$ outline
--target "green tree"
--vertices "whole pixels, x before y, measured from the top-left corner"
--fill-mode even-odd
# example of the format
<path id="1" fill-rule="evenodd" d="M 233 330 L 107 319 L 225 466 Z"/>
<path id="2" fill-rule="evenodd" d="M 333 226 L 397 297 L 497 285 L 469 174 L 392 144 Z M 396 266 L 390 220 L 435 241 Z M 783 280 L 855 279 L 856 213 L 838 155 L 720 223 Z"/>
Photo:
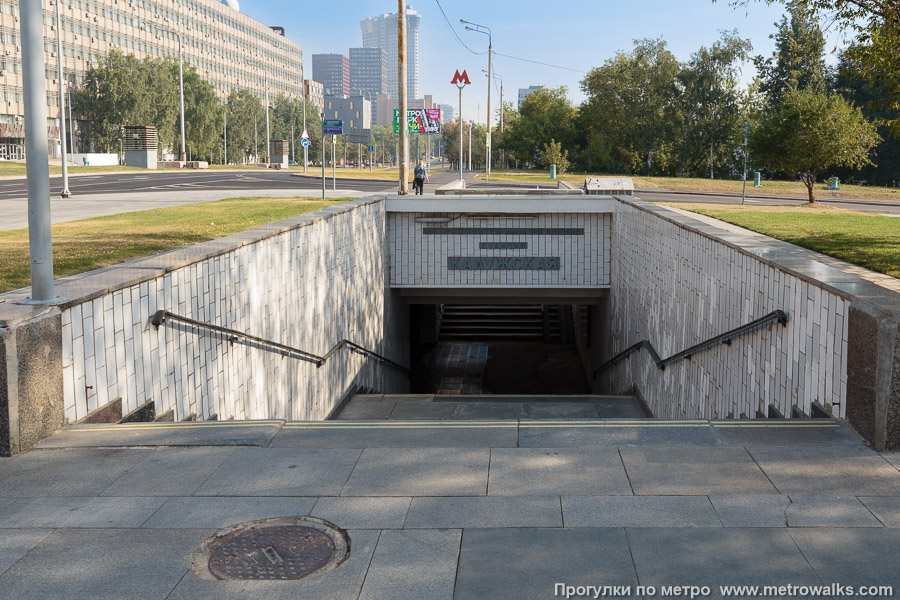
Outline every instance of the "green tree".
<path id="1" fill-rule="evenodd" d="M 767 116 L 751 140 L 751 151 L 756 160 L 769 168 L 785 173 L 797 174 L 807 187 L 810 204 L 815 204 L 815 183 L 820 172 L 831 166 L 858 168 L 871 163 L 869 156 L 870 151 L 880 140 L 875 125 L 865 119 L 859 108 L 851 106 L 842 96 L 807 88 L 803 90 L 790 89 L 784 94 L 782 103 Z"/>
<path id="2" fill-rule="evenodd" d="M 541 154 L 541 162 L 543 167 L 549 170 L 551 165 L 556 165 L 558 174 L 562 174 L 568 171 L 569 165 L 568 154 L 568 150 L 563 150 L 561 143 L 551 139 L 549 143 L 544 145 Z"/>
<path id="3" fill-rule="evenodd" d="M 257 147 L 259 147 L 259 156 L 265 156 L 262 147 L 265 143 L 265 114 L 261 99 L 248 89 L 244 88 L 235 88 L 230 93 L 227 101 L 228 113 L 228 141 L 230 157 L 239 158 L 243 162 L 257 156 Z M 262 145 L 259 145 L 259 138 L 260 122 L 262 126 Z"/>
<path id="4" fill-rule="evenodd" d="M 202 78 L 192 65 L 184 65 L 183 73 L 185 112 L 185 139 L 191 150 L 191 154 L 193 158 L 221 156 L 223 121 L 223 110 L 212 84 Z M 177 140 L 176 144 L 180 147 L 180 114 L 177 118 L 175 130 L 172 137 Z M 171 77 L 176 81 L 178 76 L 178 65 L 173 61 Z"/>
<path id="5" fill-rule="evenodd" d="M 112 49 L 109 54 L 88 70 L 84 83 L 74 94 L 73 109 L 82 119 L 90 122 L 85 138 L 92 147 L 107 152 L 118 151 L 124 126 L 156 126 L 161 147 L 171 147 L 174 141 L 176 119 L 179 112 L 177 78 L 171 78 L 172 61 L 165 59 L 138 59 L 133 55 L 127 55 Z"/>
<path id="6" fill-rule="evenodd" d="M 778 29 L 771 37 L 776 41 L 776 49 L 770 57 L 757 56 L 753 59 L 758 71 L 761 84 L 760 89 L 768 98 L 771 105 L 776 105 L 788 89 L 802 90 L 807 88 L 824 92 L 826 85 L 826 74 L 824 58 L 824 37 L 813 14 L 808 9 L 797 3 L 792 2 L 787 4 L 788 15 L 783 16 L 781 22 L 775 24 Z"/>
<path id="7" fill-rule="evenodd" d="M 676 102 L 678 94 L 676 78 L 682 67 L 662 39 L 637 40 L 631 53 L 620 52 L 601 67 L 593 69 L 580 84 L 588 99 L 579 110 L 588 146 L 597 153 L 608 152 L 607 157 L 595 156 L 591 160 L 617 161 L 626 172 L 665 172 L 673 166 L 674 135 L 672 130 L 676 121 Z"/>
<path id="8" fill-rule="evenodd" d="M 733 157 L 736 137 L 740 137 L 742 127 L 738 61 L 744 61 L 752 47 L 749 40 L 739 38 L 736 31 L 722 33 L 722 38 L 710 48 L 701 47 L 677 75 L 681 91 L 677 102 L 680 120 L 680 144 L 678 150 L 678 174 L 681 178 L 687 173 L 694 176 L 701 175 L 705 169 L 713 179 L 715 170 Z"/>
<path id="9" fill-rule="evenodd" d="M 508 124 L 504 123 L 505 129 L 502 145 L 497 146 L 508 153 L 511 157 L 524 163 L 533 165 L 539 163 L 541 147 L 550 139 L 558 140 L 566 149 L 572 147 L 575 136 L 575 124 L 577 112 L 567 97 L 567 91 L 565 87 L 553 89 L 540 88 L 527 96 L 520 107 L 518 117 Z"/>

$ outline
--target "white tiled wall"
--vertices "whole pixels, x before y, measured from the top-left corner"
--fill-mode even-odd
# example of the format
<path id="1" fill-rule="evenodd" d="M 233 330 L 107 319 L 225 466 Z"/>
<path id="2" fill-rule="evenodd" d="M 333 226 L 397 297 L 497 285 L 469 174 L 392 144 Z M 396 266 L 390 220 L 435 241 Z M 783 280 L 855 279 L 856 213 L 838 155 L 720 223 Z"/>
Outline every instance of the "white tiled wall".
<path id="1" fill-rule="evenodd" d="M 649 340 L 663 358 L 778 309 L 788 312 L 788 326 L 776 325 L 675 364 L 661 372 L 643 350 L 607 371 L 614 389 L 621 391 L 636 383 L 655 416 L 673 418 L 708 418 L 751 417 L 773 404 L 787 417 L 795 404 L 808 415 L 812 400 L 831 408 L 833 415 L 844 418 L 847 381 L 847 328 L 850 299 L 835 294 L 715 240 L 620 201 L 615 214 L 611 303 L 611 320 L 614 354 L 643 339 Z"/>
<path id="2" fill-rule="evenodd" d="M 391 272 L 391 285 L 395 287 L 549 287 L 557 288 L 607 287 L 609 283 L 610 229 L 611 215 L 599 213 L 538 214 L 534 218 L 508 217 L 481 218 L 453 213 L 399 213 L 389 213 Z M 560 257 L 561 270 L 448 270 L 447 257 Z M 425 234 L 423 229 L 444 228 L 584 229 L 584 235 L 460 234 Z M 479 247 L 480 242 L 527 242 L 528 249 L 487 250 Z M 422 219 L 449 218 L 449 223 L 421 222 Z"/>
<path id="3" fill-rule="evenodd" d="M 376 388 L 384 374 L 381 366 L 358 355 L 343 351 L 321 368 L 268 351 L 226 341 L 223 336 L 184 329 L 170 322 L 155 330 L 149 320 L 158 309 L 245 332 L 321 355 L 343 337 L 391 357 L 396 349 L 383 333 L 392 330 L 385 303 L 384 202 L 367 203 L 168 273 L 162 276 L 72 307 L 62 312 L 66 419 L 74 421 L 120 396 L 125 414 L 153 399 L 158 414 L 174 409 L 177 421 L 193 414 L 202 420 L 216 413 L 219 419 L 323 419 L 354 382 Z"/>

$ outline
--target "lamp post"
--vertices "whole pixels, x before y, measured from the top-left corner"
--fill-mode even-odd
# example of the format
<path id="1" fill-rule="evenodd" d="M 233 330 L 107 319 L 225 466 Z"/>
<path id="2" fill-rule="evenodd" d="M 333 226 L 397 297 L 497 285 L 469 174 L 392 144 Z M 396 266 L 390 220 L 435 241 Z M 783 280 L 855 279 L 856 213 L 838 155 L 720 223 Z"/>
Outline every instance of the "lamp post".
<path id="1" fill-rule="evenodd" d="M 489 81 L 488 85 L 487 106 L 487 126 L 486 149 L 486 164 L 485 181 L 489 180 L 491 165 L 491 92 L 493 76 L 492 65 L 492 35 L 489 27 L 466 21 L 461 19 L 460 22 L 467 25 L 464 29 L 487 35 L 489 39 L 488 58 L 488 77 Z"/>
<path id="2" fill-rule="evenodd" d="M 268 73 L 266 69 L 265 78 L 265 113 L 266 135 L 266 162 L 267 168 L 270 164 L 270 132 L 269 109 L 269 92 Z"/>
<path id="3" fill-rule="evenodd" d="M 60 194 L 61 198 L 69 198 L 71 195 L 68 184 L 68 177 L 66 143 L 65 102 L 65 96 L 63 88 L 63 74 L 61 32 L 60 0 L 55 0 L 56 10 L 56 39 L 57 45 L 58 89 L 59 103 L 58 101 L 59 117 L 59 130 L 61 153 L 62 181 L 62 190 Z"/>
<path id="4" fill-rule="evenodd" d="M 154 27 L 161 31 L 168 31 L 177 37 L 178 44 L 179 66 L 179 80 L 180 102 L 180 122 L 181 150 L 180 161 L 185 163 L 186 159 L 185 124 L 184 93 L 183 76 L 183 62 L 182 39 L 180 34 L 174 30 L 164 29 L 155 24 Z"/>
<path id="5" fill-rule="evenodd" d="M 227 114 L 228 110 L 227 103 L 224 107 L 223 113 L 224 117 L 224 159 L 223 164 L 227 166 L 228 163 L 227 158 Z"/>
<path id="6" fill-rule="evenodd" d="M 370 113 L 372 109 L 372 93 L 359 87 L 359 91 L 363 94 L 369 94 L 370 108 Z M 372 126 L 373 116 L 370 114 L 370 125 L 369 129 L 370 133 L 369 146 L 372 146 Z M 369 155 L 370 161 L 370 171 L 372 171 L 373 154 L 370 150 Z"/>
<path id="7" fill-rule="evenodd" d="M 500 80 L 500 98 L 499 125 L 501 136 L 504 130 L 504 117 L 503 94 L 503 80 L 501 75 L 494 73 L 493 76 L 495 80 L 498 79 Z M 500 162 L 501 170 L 504 166 L 504 154 L 501 148 Z M 488 72 L 483 70 L 486 74 Z"/>
<path id="8" fill-rule="evenodd" d="M 399 0 L 398 23 L 398 69 L 399 121 L 399 161 L 400 195 L 408 195 L 409 146 L 408 131 L 408 89 L 407 66 L 407 30 L 406 5 L 404 0 Z"/>
<path id="9" fill-rule="evenodd" d="M 303 109 L 303 131 L 307 133 L 306 111 L 307 97 L 306 99 L 305 81 L 302 84 L 302 93 L 301 93 Z M 308 173 L 308 145 L 303 145 L 304 163 L 304 173 Z"/>

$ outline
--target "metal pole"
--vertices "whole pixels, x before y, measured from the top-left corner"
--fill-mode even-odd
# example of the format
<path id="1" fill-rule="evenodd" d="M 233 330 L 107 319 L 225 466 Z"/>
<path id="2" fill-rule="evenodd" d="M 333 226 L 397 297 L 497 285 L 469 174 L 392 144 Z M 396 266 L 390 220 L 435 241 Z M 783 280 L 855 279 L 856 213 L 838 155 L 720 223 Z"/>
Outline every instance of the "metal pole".
<path id="1" fill-rule="evenodd" d="M 74 154 L 76 153 L 76 141 L 74 133 L 74 123 L 72 106 L 71 91 L 71 86 L 69 86 L 68 92 L 68 96 L 69 122 L 70 134 L 69 141 L 71 153 Z"/>
<path id="2" fill-rule="evenodd" d="M 743 170 L 743 178 L 742 201 L 741 205 L 745 204 L 746 194 L 747 167 L 748 151 L 749 124 L 745 124 L 745 129 L 744 151 Z"/>
<path id="3" fill-rule="evenodd" d="M 464 180 L 463 171 L 463 130 L 462 107 L 462 91 L 463 87 L 459 85 L 459 105 L 460 109 L 458 123 L 459 121 L 459 159 L 460 181 Z"/>
<path id="4" fill-rule="evenodd" d="M 181 161 L 185 162 L 185 120 L 184 97 L 183 74 L 182 38 L 178 32 L 173 32 L 177 37 L 179 45 L 179 75 L 180 97 L 180 111 L 181 121 L 180 125 L 181 139 Z"/>
<path id="5" fill-rule="evenodd" d="M 321 113 L 322 125 L 322 142 L 321 151 L 322 173 L 322 196 L 323 202 L 326 198 L 326 186 L 325 163 L 325 144 L 324 119 L 325 113 Z"/>
<path id="6" fill-rule="evenodd" d="M 55 302 L 54 293 L 49 174 L 49 168 L 47 159 L 48 135 L 42 4 L 41 0 L 20 0 L 19 5 L 20 9 L 24 99 L 25 103 L 25 129 L 29 245 L 31 272 L 32 294 L 22 303 L 35 304 L 49 304 Z"/>
<path id="7" fill-rule="evenodd" d="M 266 137 L 266 163 L 268 167 L 270 164 L 270 133 L 269 110 L 269 93 L 268 74 L 266 70 L 265 77 L 265 99 Z"/>
<path id="8" fill-rule="evenodd" d="M 469 142 L 468 146 L 469 158 L 469 162 L 468 166 L 470 171 L 473 169 L 472 156 L 472 132 L 474 124 L 474 121 L 471 121 L 469 129 Z"/>
<path id="9" fill-rule="evenodd" d="M 398 82 L 399 104 L 399 159 L 400 195 L 408 195 L 409 144 L 408 133 L 408 99 L 407 62 L 407 30 L 406 5 L 404 0 L 399 0 L 398 23 Z"/>
<path id="10" fill-rule="evenodd" d="M 307 101 L 305 95 L 305 90 L 304 88 L 303 100 L 303 129 L 305 133 L 307 131 L 306 112 L 306 107 Z M 308 173 L 308 146 L 303 146 L 304 160 L 304 173 Z"/>
<path id="11" fill-rule="evenodd" d="M 69 198 L 71 195 L 68 184 L 67 154 L 66 149 L 65 98 L 63 87 L 63 75 L 62 54 L 61 35 L 60 0 L 56 0 L 56 13 L 58 80 L 58 89 L 59 101 L 58 105 L 59 113 L 59 130 L 61 153 L 62 181 L 62 190 L 60 194 L 62 198 Z"/>
<path id="12" fill-rule="evenodd" d="M 227 157 L 227 105 L 225 106 L 224 115 L 224 164 L 226 165 L 228 164 Z"/>
<path id="13" fill-rule="evenodd" d="M 337 136 L 332 135 L 332 157 L 333 179 L 333 191 L 336 191 L 336 140 Z"/>
<path id="14" fill-rule="evenodd" d="M 259 162 L 258 147 L 258 115 L 254 108 L 254 126 L 255 148 L 255 154 L 254 156 L 256 164 Z"/>
<path id="15" fill-rule="evenodd" d="M 492 39 L 489 33 L 489 46 L 488 83 L 487 110 L 487 129 L 486 152 L 486 168 L 485 181 L 489 180 L 491 168 L 492 148 L 492 141 L 491 136 L 492 132 L 491 127 L 492 116 L 491 111 L 491 93 L 493 85 L 492 68 Z"/>

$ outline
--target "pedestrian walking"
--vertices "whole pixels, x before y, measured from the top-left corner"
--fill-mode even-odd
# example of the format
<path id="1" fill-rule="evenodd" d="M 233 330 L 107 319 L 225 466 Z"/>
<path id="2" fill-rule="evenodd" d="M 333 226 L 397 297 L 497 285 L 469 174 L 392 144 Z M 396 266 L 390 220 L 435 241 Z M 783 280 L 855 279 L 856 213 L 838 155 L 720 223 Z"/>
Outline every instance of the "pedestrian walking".
<path id="1" fill-rule="evenodd" d="M 414 187 L 416 191 L 416 195 L 423 195 L 424 183 L 428 181 L 428 176 L 424 161 L 420 160 L 414 170 Z"/>

